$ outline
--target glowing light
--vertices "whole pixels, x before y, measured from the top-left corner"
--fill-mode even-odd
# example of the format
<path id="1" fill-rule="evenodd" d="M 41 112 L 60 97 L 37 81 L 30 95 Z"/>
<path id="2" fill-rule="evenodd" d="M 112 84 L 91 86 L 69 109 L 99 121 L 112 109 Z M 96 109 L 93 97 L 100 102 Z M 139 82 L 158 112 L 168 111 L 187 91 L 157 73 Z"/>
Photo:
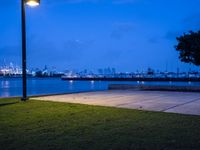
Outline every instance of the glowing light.
<path id="1" fill-rule="evenodd" d="M 34 7 L 38 6 L 40 4 L 40 0 L 26 0 L 26 4 L 29 6 Z"/>

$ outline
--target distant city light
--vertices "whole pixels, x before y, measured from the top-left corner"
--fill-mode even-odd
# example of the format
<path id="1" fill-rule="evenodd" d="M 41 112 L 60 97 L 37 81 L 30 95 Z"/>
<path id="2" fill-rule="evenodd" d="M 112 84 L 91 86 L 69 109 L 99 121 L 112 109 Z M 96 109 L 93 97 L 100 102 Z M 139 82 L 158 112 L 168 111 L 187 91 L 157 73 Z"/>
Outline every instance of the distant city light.
<path id="1" fill-rule="evenodd" d="M 67 79 L 69 83 L 74 83 L 74 81 L 80 78 L 80 80 L 86 78 L 90 84 L 94 84 L 97 82 L 102 82 L 98 80 L 97 81 L 94 79 L 103 78 L 113 78 L 118 79 L 116 78 L 122 79 L 120 78 L 133 79 L 139 79 L 135 81 L 138 84 L 145 84 L 145 82 L 140 80 L 145 78 L 150 79 L 161 79 L 170 78 L 174 79 L 189 78 L 192 80 L 199 80 L 200 76 L 200 71 L 196 71 L 180 72 L 182 71 L 176 72 L 166 72 L 160 71 L 149 74 L 148 70 L 146 71 L 140 71 L 128 73 L 122 73 L 124 72 L 117 73 L 113 71 L 109 71 L 101 69 L 98 73 L 94 73 L 93 71 L 84 71 L 86 70 L 80 71 L 75 71 L 71 70 L 59 71 L 54 67 L 48 67 L 45 64 L 44 68 L 38 69 L 40 68 L 32 68 L 30 69 L 26 68 L 26 72 L 28 76 L 37 77 L 60 77 L 64 80 Z M 3 76 L 21 77 L 22 75 L 22 68 L 18 65 L 14 64 L 11 62 L 6 64 L 4 61 L 4 64 L 0 64 L 0 77 Z M 169 80 L 169 84 L 173 84 L 171 80 L 171 83 Z M 188 84 L 192 84 L 189 81 Z"/>
<path id="2" fill-rule="evenodd" d="M 40 0 L 26 0 L 26 4 L 29 6 L 34 7 L 38 6 L 40 4 Z"/>

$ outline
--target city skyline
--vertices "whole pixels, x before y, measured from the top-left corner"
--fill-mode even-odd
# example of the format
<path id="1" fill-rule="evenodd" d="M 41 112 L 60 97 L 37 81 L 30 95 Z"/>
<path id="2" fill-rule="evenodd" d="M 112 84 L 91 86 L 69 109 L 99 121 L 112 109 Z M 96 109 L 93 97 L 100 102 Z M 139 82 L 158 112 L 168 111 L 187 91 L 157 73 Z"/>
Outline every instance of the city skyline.
<path id="1" fill-rule="evenodd" d="M 53 66 L 44 65 L 43 67 L 27 68 L 27 73 L 31 74 L 39 71 L 59 73 L 71 73 L 90 74 L 111 74 L 118 74 L 123 73 L 127 74 L 132 73 L 146 73 L 150 71 L 150 72 L 159 73 L 200 73 L 200 70 L 196 70 L 192 68 L 190 68 L 187 70 L 181 70 L 180 68 L 176 68 L 176 70 L 175 71 L 169 70 L 166 68 L 162 70 L 156 69 L 158 68 L 153 68 L 149 67 L 141 70 L 137 69 L 135 70 L 127 71 L 121 72 L 123 71 L 118 70 L 118 68 L 111 67 L 109 66 L 92 70 L 87 68 L 81 69 L 72 69 L 66 68 L 63 70 L 58 70 L 57 67 Z M 6 63 L 5 60 L 3 64 L 0 63 L 0 74 L 3 72 L 8 72 L 8 74 L 22 74 L 22 69 L 19 64 L 15 64 L 12 62 Z"/>
<path id="2" fill-rule="evenodd" d="M 190 68 L 198 70 L 198 67 L 181 63 L 178 58 L 178 53 L 173 46 L 176 44 L 176 37 L 190 30 L 195 31 L 199 29 L 200 21 L 200 12 L 199 8 L 200 2 L 197 0 L 190 1 L 186 0 L 175 0 L 177 1 L 167 0 L 162 1 L 154 0 L 99 0 L 61 0 L 58 2 L 47 0 L 42 0 L 40 7 L 33 9 L 27 8 L 27 44 L 28 68 L 34 68 L 38 67 L 41 68 L 46 64 L 49 66 L 56 66 L 59 70 L 70 69 L 77 69 L 82 70 L 86 68 L 90 70 L 96 70 L 103 67 L 110 66 L 122 72 L 138 70 L 144 70 L 149 67 L 163 70 L 167 69 L 174 72 L 177 68 L 188 70 Z M 0 53 L 1 59 L 5 58 L 9 62 L 14 62 L 21 65 L 21 54 L 20 5 L 20 1 L 11 0 L 2 2 L 0 9 L 0 16 L 3 20 L 0 24 Z"/>

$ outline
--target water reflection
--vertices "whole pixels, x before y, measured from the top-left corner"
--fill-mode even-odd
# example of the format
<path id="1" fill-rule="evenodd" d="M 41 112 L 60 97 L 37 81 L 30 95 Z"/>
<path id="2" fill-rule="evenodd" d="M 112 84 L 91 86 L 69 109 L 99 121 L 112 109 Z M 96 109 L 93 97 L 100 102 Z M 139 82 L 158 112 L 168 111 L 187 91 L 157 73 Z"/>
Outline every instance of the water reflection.
<path id="1" fill-rule="evenodd" d="M 91 85 L 91 89 L 94 89 L 95 87 L 95 81 L 91 80 L 93 81 L 90 81 Z"/>
<path id="2" fill-rule="evenodd" d="M 72 80 L 71 80 L 68 82 L 69 86 L 69 90 L 73 90 L 73 85 L 74 81 Z"/>
<path id="3" fill-rule="evenodd" d="M 69 93 L 74 92 L 89 91 L 104 90 L 108 89 L 108 85 L 111 84 L 122 84 L 143 85 L 165 85 L 186 86 L 200 86 L 200 82 L 159 82 L 135 81 L 131 82 L 125 81 L 124 82 L 118 81 L 92 81 L 94 80 L 88 81 L 72 81 L 74 80 L 67 81 L 63 81 L 59 78 L 28 78 L 27 87 L 28 95 L 49 94 Z M 0 78 L 0 97 L 17 96 L 21 96 L 22 92 L 22 82 L 21 78 Z"/>
<path id="4" fill-rule="evenodd" d="M 4 91 L 3 89 L 3 97 L 7 97 L 11 96 L 9 91 L 5 89 Z"/>
<path id="5" fill-rule="evenodd" d="M 5 88 L 9 88 L 10 86 L 10 82 L 6 80 L 2 81 L 1 82 L 1 87 L 5 89 Z"/>

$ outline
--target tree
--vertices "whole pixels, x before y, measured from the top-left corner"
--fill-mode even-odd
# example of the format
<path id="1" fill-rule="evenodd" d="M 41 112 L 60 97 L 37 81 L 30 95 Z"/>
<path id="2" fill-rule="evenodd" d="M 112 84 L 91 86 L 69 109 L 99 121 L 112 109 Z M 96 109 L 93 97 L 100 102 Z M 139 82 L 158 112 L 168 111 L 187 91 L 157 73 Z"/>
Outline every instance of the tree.
<path id="1" fill-rule="evenodd" d="M 176 38 L 178 42 L 178 45 L 175 46 L 176 50 L 179 51 L 179 59 L 183 62 L 193 64 L 197 66 L 200 66 L 200 31 L 195 32 L 191 31 L 189 33 L 185 33 L 181 36 Z"/>

